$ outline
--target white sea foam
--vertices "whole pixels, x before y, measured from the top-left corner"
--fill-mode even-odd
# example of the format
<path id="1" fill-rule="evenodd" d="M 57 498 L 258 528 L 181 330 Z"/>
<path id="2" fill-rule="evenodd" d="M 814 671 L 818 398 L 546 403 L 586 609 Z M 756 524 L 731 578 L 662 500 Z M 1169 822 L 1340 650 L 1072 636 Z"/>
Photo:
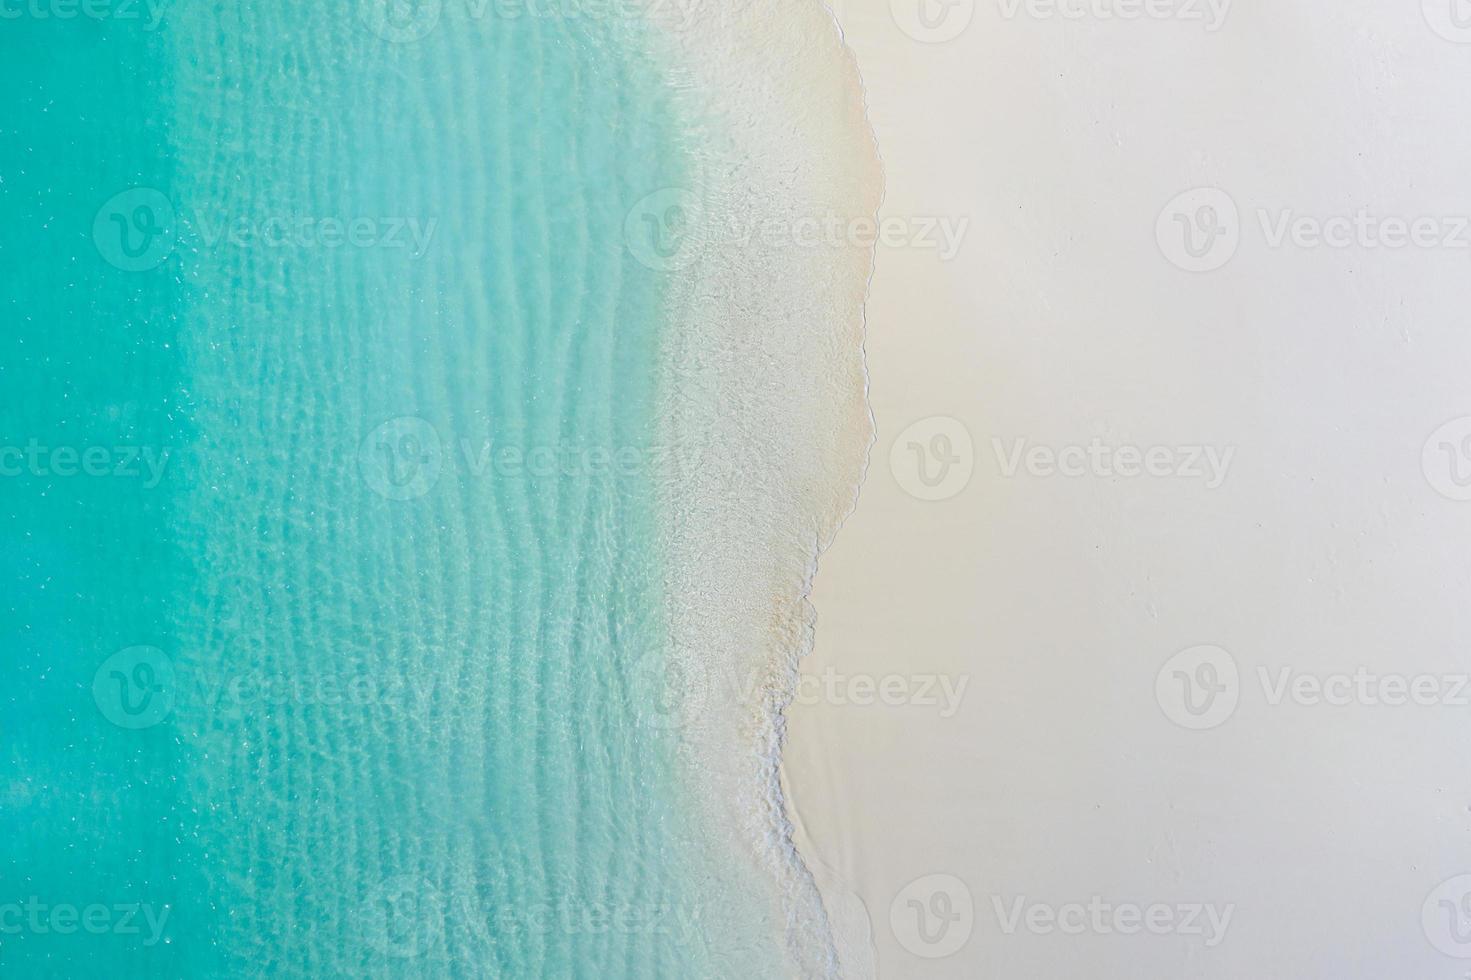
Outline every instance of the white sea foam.
<path id="1" fill-rule="evenodd" d="M 835 978 L 844 972 L 816 883 L 796 850 L 779 779 L 786 709 L 795 694 L 798 662 L 811 649 L 816 613 L 807 598 L 818 558 L 854 506 L 874 437 L 863 357 L 863 308 L 873 264 L 873 249 L 845 231 L 877 212 L 883 182 L 856 67 L 829 10 L 815 0 L 733 0 L 719 9 L 699 3 L 668 33 L 679 49 L 673 78 L 692 121 L 689 150 L 696 163 L 691 184 L 659 199 L 685 236 L 669 271 L 673 324 L 663 362 L 663 439 L 685 451 L 674 455 L 663 483 L 663 514 L 670 565 L 671 628 L 684 677 L 698 678 L 697 715 L 685 729 L 691 776 L 703 785 L 707 819 L 723 827 L 736 853 L 772 891 L 772 923 L 785 931 L 789 975 Z M 756 678 L 755 683 L 729 685 L 730 676 Z"/>

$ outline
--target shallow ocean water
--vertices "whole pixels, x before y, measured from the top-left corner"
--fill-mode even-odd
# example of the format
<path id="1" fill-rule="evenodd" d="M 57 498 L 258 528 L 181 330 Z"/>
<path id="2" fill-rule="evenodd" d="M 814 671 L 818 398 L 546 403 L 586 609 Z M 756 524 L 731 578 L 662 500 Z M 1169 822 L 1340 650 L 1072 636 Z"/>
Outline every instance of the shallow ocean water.
<path id="1" fill-rule="evenodd" d="M 465 5 L 239 4 L 212 0 L 96 17 L 23 16 L 1 23 L 0 275 L 0 638 L 7 682 L 0 690 L 0 974 L 7 977 L 418 976 L 679 977 L 777 975 L 782 936 L 743 876 L 722 870 L 679 774 L 655 483 L 667 449 L 658 444 L 655 364 L 666 323 L 662 263 L 680 215 L 663 206 L 640 235 L 639 202 L 687 180 L 681 127 L 654 40 L 636 19 L 506 17 Z"/>

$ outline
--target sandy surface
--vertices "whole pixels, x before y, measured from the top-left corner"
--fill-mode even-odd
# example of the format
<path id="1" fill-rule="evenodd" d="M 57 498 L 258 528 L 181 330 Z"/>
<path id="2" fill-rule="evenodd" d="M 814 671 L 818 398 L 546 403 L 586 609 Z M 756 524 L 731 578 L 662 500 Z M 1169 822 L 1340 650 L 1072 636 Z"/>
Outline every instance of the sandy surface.
<path id="1" fill-rule="evenodd" d="M 847 976 L 1037 978 L 1457 978 L 1470 955 L 1471 787 L 1465 682 L 1471 506 L 1469 422 L 1438 428 L 1471 413 L 1468 260 L 1458 216 L 1471 214 L 1465 80 L 1471 39 L 1436 5 L 1291 0 L 1226 9 L 1180 2 L 1169 17 L 1050 16 L 1051 6 L 958 2 L 964 33 L 923 29 L 905 2 L 845 0 L 836 10 L 863 73 L 889 181 L 884 215 L 908 228 L 881 247 L 870 306 L 869 363 L 880 438 L 860 507 L 823 561 L 815 589 L 819 635 L 791 721 L 785 769 L 807 855 L 842 935 Z M 1395 247 L 1396 227 L 1349 221 L 1364 208 L 1373 220 L 1432 218 L 1420 244 Z M 931 223 L 969 224 L 953 256 Z M 1312 229 L 1350 236 L 1346 248 L 1315 241 Z"/>

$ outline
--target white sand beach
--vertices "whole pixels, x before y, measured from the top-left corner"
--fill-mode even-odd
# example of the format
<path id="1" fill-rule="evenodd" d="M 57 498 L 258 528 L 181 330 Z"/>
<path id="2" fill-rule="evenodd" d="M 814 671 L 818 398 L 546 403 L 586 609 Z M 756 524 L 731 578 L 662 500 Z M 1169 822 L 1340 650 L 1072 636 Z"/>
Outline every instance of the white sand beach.
<path id="1" fill-rule="evenodd" d="M 1471 409 L 1468 252 L 1465 106 L 1471 35 L 1437 5 L 1287 0 L 1271 4 L 933 3 L 920 20 L 919 0 L 842 0 L 835 11 L 860 65 L 888 182 L 882 215 L 906 229 L 881 245 L 868 310 L 868 365 L 879 439 L 859 507 L 824 558 L 816 580 L 817 640 L 790 723 L 784 766 L 802 852 L 818 877 L 850 977 L 1335 978 L 1459 978 L 1471 953 L 1460 909 L 1471 865 L 1471 730 L 1463 696 L 1471 508 L 1462 476 Z M 933 229 L 966 227 L 952 258 Z"/>

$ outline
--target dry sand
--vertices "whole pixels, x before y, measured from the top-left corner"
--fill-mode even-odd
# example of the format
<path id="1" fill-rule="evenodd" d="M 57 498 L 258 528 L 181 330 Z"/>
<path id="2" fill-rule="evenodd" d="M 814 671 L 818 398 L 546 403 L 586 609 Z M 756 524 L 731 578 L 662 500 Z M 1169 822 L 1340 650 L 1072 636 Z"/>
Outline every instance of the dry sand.
<path id="1" fill-rule="evenodd" d="M 845 0 L 835 10 L 858 59 L 888 176 L 884 215 L 911 228 L 881 248 L 869 309 L 868 361 L 880 437 L 860 506 L 824 559 L 816 581 L 817 641 L 791 721 L 784 767 L 804 854 L 820 880 L 850 977 L 1143 978 L 1460 977 L 1471 931 L 1456 918 L 1471 860 L 1470 717 L 1451 692 L 1466 663 L 1471 512 L 1445 459 L 1471 427 L 1431 440 L 1443 422 L 1471 414 L 1468 252 L 1453 245 L 1333 248 L 1272 238 L 1284 212 L 1323 224 L 1366 208 L 1379 216 L 1442 218 L 1446 239 L 1471 207 L 1464 79 L 1471 51 L 1434 6 L 1291 0 L 1226 9 L 1180 0 L 1166 17 L 1104 18 L 1130 4 L 1073 6 L 1077 19 L 1000 1 L 931 8 L 971 19 L 960 36 L 935 44 L 900 29 L 920 0 Z M 1382 681 L 1338 706 L 1277 690 L 1284 670 L 1322 682 L 1364 670 Z M 1387 706 L 1383 676 L 1435 679 L 1435 703 Z M 933 220 L 969 223 L 957 255 L 926 246 L 924 229 Z M 964 695 L 950 713 L 940 681 Z M 1169 202 L 1202 186 L 1220 192 Z"/>

